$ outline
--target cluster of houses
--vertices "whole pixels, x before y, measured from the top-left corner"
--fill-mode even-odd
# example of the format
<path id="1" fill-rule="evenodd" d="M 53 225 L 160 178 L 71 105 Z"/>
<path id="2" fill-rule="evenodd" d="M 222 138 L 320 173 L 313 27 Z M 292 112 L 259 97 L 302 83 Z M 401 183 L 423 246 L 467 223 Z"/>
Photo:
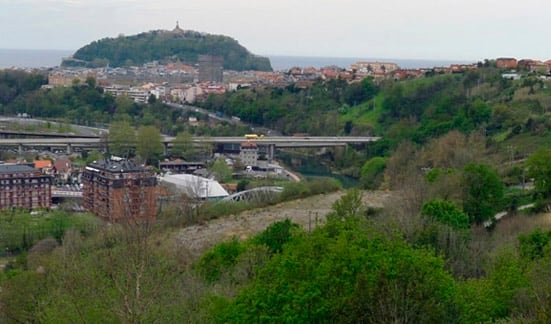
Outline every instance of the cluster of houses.
<path id="1" fill-rule="evenodd" d="M 551 60 L 543 61 L 536 60 L 530 59 L 524 59 L 518 60 L 515 58 L 497 58 L 496 63 L 497 68 L 509 70 L 516 70 L 533 72 L 541 74 L 549 74 L 551 71 Z"/>
<path id="2" fill-rule="evenodd" d="M 177 62 L 170 62 L 164 65 L 157 62 L 151 62 L 139 67 L 99 68 L 94 69 L 76 68 L 58 68 L 49 73 L 49 84 L 45 87 L 66 86 L 73 85 L 76 79 L 84 83 L 87 77 L 92 77 L 98 80 L 98 84 L 104 87 L 105 91 L 116 96 L 124 94 L 138 102 L 146 102 L 151 95 L 163 100 L 179 103 L 191 103 L 204 100 L 211 94 L 221 94 L 227 91 L 234 91 L 240 88 L 255 87 L 284 87 L 293 84 L 299 88 L 307 88 L 318 80 L 340 79 L 352 82 L 358 81 L 368 77 L 379 79 L 391 78 L 395 80 L 400 80 L 424 77 L 429 73 L 459 73 L 469 70 L 478 68 L 478 64 L 455 64 L 445 67 L 439 67 L 412 69 L 402 69 L 394 62 L 362 61 L 353 64 L 347 69 L 335 66 L 330 66 L 321 68 L 307 67 L 294 67 L 287 71 L 264 72 L 260 71 L 223 71 L 221 75 L 213 76 L 201 72 L 201 67 Z M 498 58 L 496 62 L 497 67 L 501 69 L 530 71 L 542 74 L 549 74 L 551 70 L 551 59 L 544 62 L 530 59 Z M 130 86 L 130 84 L 142 84 L 138 86 Z"/>

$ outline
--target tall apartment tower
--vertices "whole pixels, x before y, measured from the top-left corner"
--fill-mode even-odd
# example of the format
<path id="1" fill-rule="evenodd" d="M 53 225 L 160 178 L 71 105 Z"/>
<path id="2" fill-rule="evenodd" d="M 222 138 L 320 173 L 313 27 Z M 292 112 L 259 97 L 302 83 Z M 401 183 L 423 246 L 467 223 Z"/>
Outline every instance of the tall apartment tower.
<path id="1" fill-rule="evenodd" d="M 223 57 L 219 56 L 203 55 L 198 55 L 199 69 L 199 82 L 216 82 L 220 83 L 223 82 Z"/>
<path id="2" fill-rule="evenodd" d="M 16 207 L 33 209 L 38 208 L 51 208 L 52 193 L 51 190 L 52 178 L 47 175 L 43 175 L 39 170 L 24 164 L 0 164 L 0 209 Z"/>
<path id="3" fill-rule="evenodd" d="M 92 163 L 87 166 L 82 174 L 83 190 L 83 206 L 97 216 L 109 222 L 116 222 L 132 220 L 155 220 L 156 212 L 157 188 L 157 178 L 153 172 L 131 161 L 119 158 L 113 158 Z"/>

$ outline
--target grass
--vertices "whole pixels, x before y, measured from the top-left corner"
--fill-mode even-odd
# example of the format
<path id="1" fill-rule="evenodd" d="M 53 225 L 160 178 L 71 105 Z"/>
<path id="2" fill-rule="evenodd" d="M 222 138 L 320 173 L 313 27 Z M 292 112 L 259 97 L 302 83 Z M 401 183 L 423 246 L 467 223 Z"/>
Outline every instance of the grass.
<path id="1" fill-rule="evenodd" d="M 503 147 L 510 146 L 515 150 L 515 157 L 518 158 L 522 157 L 526 157 L 541 147 L 547 147 L 551 146 L 551 132 L 547 132 L 544 136 L 537 136 L 530 133 L 523 133 L 515 136 L 503 142 L 502 143 Z"/>
<path id="2" fill-rule="evenodd" d="M 384 95 L 380 92 L 374 99 L 353 107 L 345 114 L 340 117 L 343 122 L 350 120 L 354 121 L 355 124 L 368 126 L 373 129 L 374 129 L 376 134 L 381 134 L 381 127 L 378 122 L 383 110 L 382 103 L 384 99 Z"/>

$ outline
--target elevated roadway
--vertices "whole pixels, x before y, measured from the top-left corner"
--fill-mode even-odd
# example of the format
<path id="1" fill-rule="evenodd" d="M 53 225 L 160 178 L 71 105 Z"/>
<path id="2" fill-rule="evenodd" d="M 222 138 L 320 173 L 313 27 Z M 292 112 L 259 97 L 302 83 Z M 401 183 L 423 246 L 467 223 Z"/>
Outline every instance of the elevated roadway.
<path id="1" fill-rule="evenodd" d="M 247 139 L 243 137 L 193 137 L 193 142 L 197 144 L 207 143 L 214 144 L 237 144 L 245 142 L 253 142 L 260 146 L 268 146 L 272 151 L 276 148 L 324 147 L 341 146 L 349 144 L 358 144 L 374 142 L 380 139 L 380 137 L 322 137 L 306 136 L 302 137 L 288 136 L 274 136 L 255 139 Z M 0 147 L 14 147 L 21 151 L 26 147 L 47 147 L 64 148 L 69 155 L 74 148 L 105 148 L 107 144 L 105 140 L 98 137 L 94 138 L 83 137 L 77 138 L 49 138 L 18 138 L 0 139 Z M 173 137 L 164 136 L 163 143 L 166 149 L 172 146 Z"/>

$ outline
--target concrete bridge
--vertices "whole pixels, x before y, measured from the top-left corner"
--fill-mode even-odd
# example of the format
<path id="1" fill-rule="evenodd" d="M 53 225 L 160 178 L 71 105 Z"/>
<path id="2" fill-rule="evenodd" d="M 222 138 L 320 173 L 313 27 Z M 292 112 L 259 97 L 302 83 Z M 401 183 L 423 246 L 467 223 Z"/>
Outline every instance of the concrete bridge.
<path id="1" fill-rule="evenodd" d="M 13 138 L 98 138 L 98 135 L 86 135 L 71 133 L 62 133 L 42 132 L 22 131 L 12 130 L 0 129 L 0 138 L 4 139 Z"/>
<path id="2" fill-rule="evenodd" d="M 340 146 L 344 146 L 348 144 L 358 144 L 374 142 L 380 139 L 380 137 L 326 137 L 305 136 L 301 137 L 289 136 L 275 136 L 255 139 L 247 139 L 243 137 L 193 137 L 192 141 L 196 144 L 210 143 L 211 144 L 238 144 L 244 142 L 253 142 L 260 146 L 268 146 L 269 157 L 273 157 L 275 148 L 325 147 Z M 106 148 L 107 144 L 106 140 L 98 137 L 58 138 L 18 138 L 0 139 L 0 147 L 16 147 L 22 154 L 24 147 L 39 147 L 58 148 L 65 149 L 68 154 L 72 153 L 74 148 L 94 148 L 99 149 Z M 165 147 L 165 153 L 171 147 L 175 137 L 164 136 L 162 141 Z"/>

